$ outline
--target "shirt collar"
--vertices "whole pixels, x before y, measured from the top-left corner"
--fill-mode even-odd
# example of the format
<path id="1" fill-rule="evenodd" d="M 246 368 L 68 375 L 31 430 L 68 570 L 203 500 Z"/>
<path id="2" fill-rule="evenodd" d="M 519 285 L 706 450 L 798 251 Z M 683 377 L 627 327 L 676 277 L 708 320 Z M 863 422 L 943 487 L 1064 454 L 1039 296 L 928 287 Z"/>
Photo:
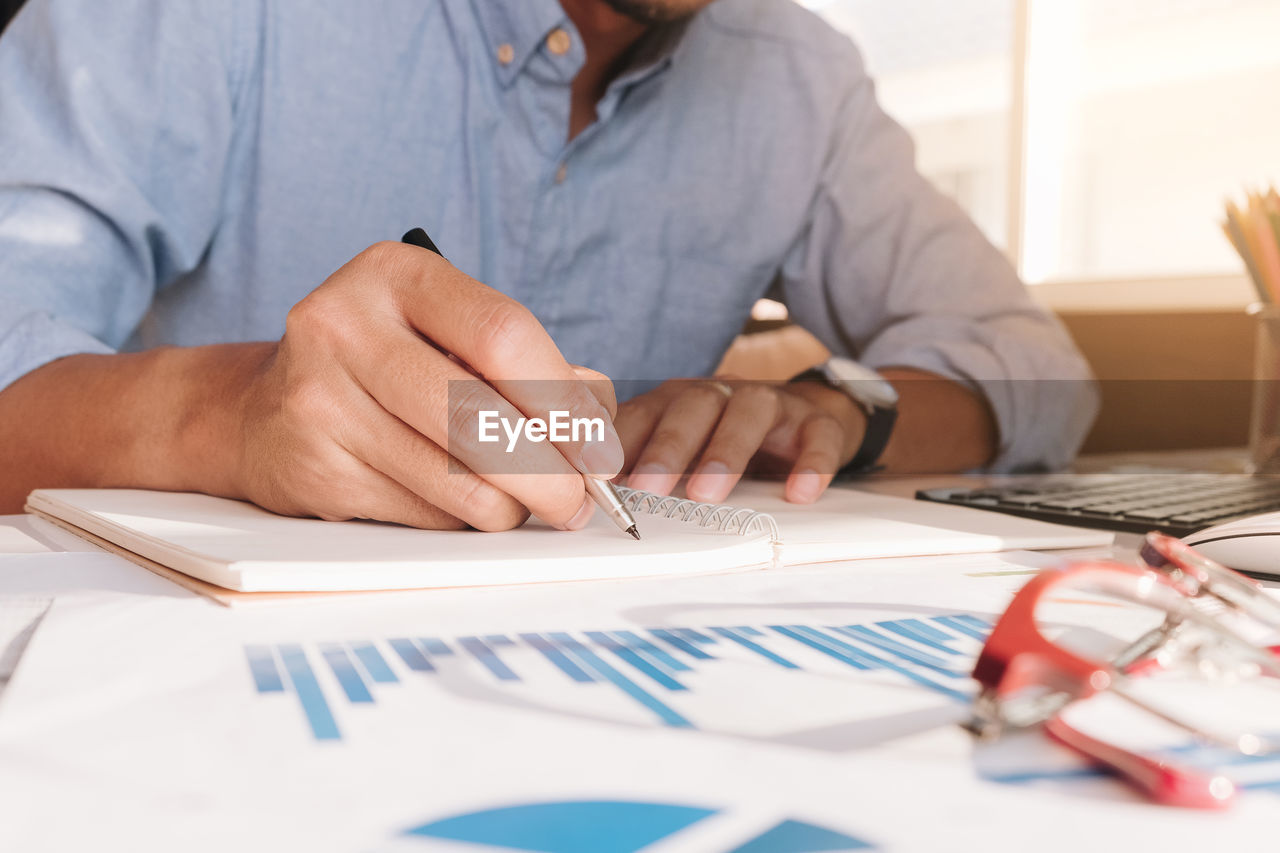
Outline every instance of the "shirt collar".
<path id="1" fill-rule="evenodd" d="M 568 20 L 558 0 L 472 0 L 483 29 L 490 54 L 499 65 L 498 73 L 504 85 L 510 84 L 553 29 L 568 25 Z M 509 45 L 511 60 L 505 63 L 501 62 L 501 54 L 507 51 Z"/>
<path id="2" fill-rule="evenodd" d="M 490 54 L 499 65 L 498 74 L 504 86 L 509 85 L 521 71 L 532 55 L 538 51 L 550 32 L 559 27 L 574 31 L 558 0 L 472 0 L 483 30 Z M 685 21 L 654 29 L 641 40 L 619 78 L 626 85 L 631 85 L 666 69 L 671 63 L 677 48 L 681 43 L 689 22 Z M 510 62 L 502 63 L 500 57 L 510 45 Z"/>

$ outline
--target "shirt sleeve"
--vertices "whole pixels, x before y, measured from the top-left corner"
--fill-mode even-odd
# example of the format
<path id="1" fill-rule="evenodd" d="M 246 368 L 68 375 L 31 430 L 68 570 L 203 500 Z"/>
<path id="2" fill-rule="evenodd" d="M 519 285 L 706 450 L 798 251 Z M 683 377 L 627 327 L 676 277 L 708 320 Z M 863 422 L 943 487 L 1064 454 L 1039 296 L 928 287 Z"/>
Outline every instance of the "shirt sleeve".
<path id="1" fill-rule="evenodd" d="M 832 349 L 874 368 L 911 367 L 939 374 L 981 390 L 993 409 L 999 431 L 999 448 L 993 471 L 1031 470 L 1061 467 L 1074 457 L 1097 411 L 1097 393 L 1089 369 L 1059 322 L 1034 302 L 1012 268 L 959 207 L 939 193 L 914 167 L 914 145 L 906 132 L 883 112 L 875 98 L 874 85 L 853 51 L 853 72 L 839 109 L 807 225 L 783 264 L 779 285 L 793 317 Z"/>
<path id="2" fill-rule="evenodd" d="M 194 268 L 210 241 L 219 217 L 222 177 L 231 143 L 233 87 L 232 3 L 202 3 L 197 0 L 114 0 L 108 4 L 77 0 L 30 0 L 0 39 L 0 389 L 44 363 L 75 353 L 109 353 L 121 347 L 138 326 L 157 290 Z"/>

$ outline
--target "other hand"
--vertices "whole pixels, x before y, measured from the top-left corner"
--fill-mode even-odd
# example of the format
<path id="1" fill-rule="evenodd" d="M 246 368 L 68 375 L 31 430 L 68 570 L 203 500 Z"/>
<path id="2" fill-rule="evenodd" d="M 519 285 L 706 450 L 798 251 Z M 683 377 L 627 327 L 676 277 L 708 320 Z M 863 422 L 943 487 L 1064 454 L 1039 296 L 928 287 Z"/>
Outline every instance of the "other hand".
<path id="1" fill-rule="evenodd" d="M 865 430 L 865 415 L 845 394 L 815 382 L 780 384 L 720 377 L 708 380 L 672 380 L 619 406 L 616 424 L 626 453 L 628 486 L 667 495 L 687 472 L 686 493 L 694 500 L 716 503 L 724 501 L 745 472 L 785 476 L 785 499 L 799 503 L 812 503 L 827 489 L 837 471 L 854 457 Z"/>

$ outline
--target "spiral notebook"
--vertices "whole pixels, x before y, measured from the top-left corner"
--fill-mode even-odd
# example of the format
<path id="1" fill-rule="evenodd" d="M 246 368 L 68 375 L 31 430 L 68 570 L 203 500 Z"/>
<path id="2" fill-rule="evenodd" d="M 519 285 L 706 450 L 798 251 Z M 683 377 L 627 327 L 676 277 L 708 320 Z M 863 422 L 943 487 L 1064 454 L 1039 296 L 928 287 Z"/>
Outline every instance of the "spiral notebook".
<path id="1" fill-rule="evenodd" d="M 125 490 L 37 490 L 29 496 L 26 510 L 195 590 L 227 603 L 229 594 L 357 591 L 494 585 L 733 571 L 791 564 L 874 557 L 985 552 L 1007 549 L 1084 547 L 1111 541 L 1111 535 L 962 508 L 834 489 L 813 507 L 797 507 L 782 501 L 778 484 L 750 483 L 733 493 L 770 510 L 707 504 L 622 489 L 644 538 L 637 542 L 622 534 L 598 513 L 586 529 L 566 534 L 535 520 L 509 532 L 429 531 L 367 521 L 334 522 L 278 516 L 248 503 L 196 494 Z"/>

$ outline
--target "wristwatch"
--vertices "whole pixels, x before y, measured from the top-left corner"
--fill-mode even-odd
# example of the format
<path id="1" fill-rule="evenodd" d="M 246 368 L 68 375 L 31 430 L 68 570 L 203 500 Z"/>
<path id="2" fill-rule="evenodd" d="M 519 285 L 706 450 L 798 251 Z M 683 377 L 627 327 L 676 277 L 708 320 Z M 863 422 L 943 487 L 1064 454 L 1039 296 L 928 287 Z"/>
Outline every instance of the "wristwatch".
<path id="1" fill-rule="evenodd" d="M 862 442 L 851 461 L 838 472 L 837 477 L 870 473 L 877 470 L 877 462 L 889 441 L 897 416 L 898 393 L 893 385 L 875 371 L 848 358 L 832 357 L 825 363 L 805 371 L 792 378 L 790 382 L 807 381 L 820 381 L 850 397 L 867 415 L 867 423 Z"/>

